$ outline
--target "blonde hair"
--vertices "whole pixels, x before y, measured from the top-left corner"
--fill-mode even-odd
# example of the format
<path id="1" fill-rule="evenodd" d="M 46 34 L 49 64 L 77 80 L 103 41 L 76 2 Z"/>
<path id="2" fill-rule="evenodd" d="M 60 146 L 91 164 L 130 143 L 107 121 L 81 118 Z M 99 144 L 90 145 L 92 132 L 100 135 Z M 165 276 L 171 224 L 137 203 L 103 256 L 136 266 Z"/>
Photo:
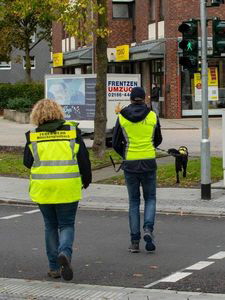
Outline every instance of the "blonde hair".
<path id="1" fill-rule="evenodd" d="M 34 106 L 31 113 L 30 118 L 31 123 L 38 126 L 46 122 L 47 121 L 53 120 L 57 120 L 64 119 L 64 114 L 61 106 L 56 102 L 52 100 L 48 99 L 42 99 L 38 101 Z"/>

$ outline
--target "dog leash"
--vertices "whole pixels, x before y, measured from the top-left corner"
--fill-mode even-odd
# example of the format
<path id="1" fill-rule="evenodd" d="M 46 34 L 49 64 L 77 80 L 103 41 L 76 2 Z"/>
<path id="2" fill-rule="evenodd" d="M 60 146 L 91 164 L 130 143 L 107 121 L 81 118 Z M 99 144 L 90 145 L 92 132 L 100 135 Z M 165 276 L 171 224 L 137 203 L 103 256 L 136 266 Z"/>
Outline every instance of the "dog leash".
<path id="1" fill-rule="evenodd" d="M 176 157 L 174 156 L 178 156 L 178 157 L 183 155 L 181 154 L 175 154 L 173 155 L 168 152 L 169 151 L 158 147 L 155 149 L 162 151 L 162 152 L 166 152 L 168 155 Z M 194 157 L 194 155 L 190 155 L 188 152 L 188 157 L 191 157 L 196 158 L 196 154 Z"/>
<path id="2" fill-rule="evenodd" d="M 122 162 L 120 165 L 118 169 L 116 169 L 116 166 L 114 161 L 111 155 L 109 156 L 112 164 L 114 168 L 115 172 L 119 172 L 122 166 Z"/>

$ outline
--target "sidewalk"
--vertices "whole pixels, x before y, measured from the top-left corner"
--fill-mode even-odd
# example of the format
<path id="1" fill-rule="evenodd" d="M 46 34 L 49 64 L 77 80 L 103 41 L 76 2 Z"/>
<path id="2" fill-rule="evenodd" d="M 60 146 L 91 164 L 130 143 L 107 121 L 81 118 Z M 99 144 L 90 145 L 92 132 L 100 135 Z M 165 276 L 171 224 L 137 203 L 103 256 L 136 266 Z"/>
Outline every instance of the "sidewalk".
<path id="1" fill-rule="evenodd" d="M 163 142 L 160 146 L 160 148 L 167 150 L 170 148 L 179 148 L 179 146 L 184 145 L 188 147 L 190 155 L 200 155 L 201 129 L 201 118 L 189 118 L 187 119 L 160 119 L 161 126 L 163 138 Z M 25 137 L 24 133 L 34 127 L 29 124 L 20 124 L 10 121 L 3 119 L 3 117 L 0 117 L 0 146 L 11 146 L 24 147 L 25 143 Z M 211 153 L 222 156 L 222 118 L 209 118 L 210 138 L 210 144 Z M 87 147 L 91 147 L 93 142 L 89 139 L 86 139 L 85 142 Z"/>
<path id="2" fill-rule="evenodd" d="M 34 281 L 17 279 L 0 278 L 0 300 L 26 300 L 30 299 L 41 300 L 224 300 L 225 295 L 219 294 L 211 294 L 188 292 L 180 292 L 165 290 L 129 288 L 119 287 L 88 285 L 75 284 L 71 283 Z"/>
<path id="3" fill-rule="evenodd" d="M 201 215 L 225 216 L 225 190 L 221 188 L 223 183 L 216 183 L 212 191 L 212 200 L 209 201 L 205 200 L 201 200 L 200 189 L 172 188 L 157 188 L 157 212 L 160 213 L 196 214 Z M 128 211 L 128 198 L 127 191 L 125 186 L 120 186 L 100 184 L 91 184 L 89 188 L 83 191 L 83 198 L 79 204 L 80 208 L 85 209 L 117 210 Z M 27 205 L 36 205 L 29 200 L 28 190 L 29 180 L 25 179 L 6 177 L 0 177 L 0 202 L 13 203 Z"/>

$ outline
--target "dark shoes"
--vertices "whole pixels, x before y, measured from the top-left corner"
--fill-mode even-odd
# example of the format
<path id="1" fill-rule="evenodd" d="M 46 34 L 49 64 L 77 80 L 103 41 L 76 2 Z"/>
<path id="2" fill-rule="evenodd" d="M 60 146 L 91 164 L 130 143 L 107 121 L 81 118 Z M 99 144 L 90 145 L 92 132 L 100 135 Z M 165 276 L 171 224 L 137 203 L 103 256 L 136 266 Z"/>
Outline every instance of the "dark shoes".
<path id="1" fill-rule="evenodd" d="M 128 249 L 131 253 L 139 253 L 140 252 L 139 245 L 139 241 L 131 241 L 131 244 Z"/>
<path id="2" fill-rule="evenodd" d="M 146 243 L 145 247 L 146 251 L 150 252 L 155 250 L 156 248 L 154 241 L 154 236 L 153 234 L 150 230 L 146 230 L 145 229 L 143 238 Z"/>
<path id="3" fill-rule="evenodd" d="M 73 279 L 73 270 L 72 270 L 69 258 L 64 254 L 62 253 L 60 253 L 58 257 L 58 262 L 61 268 L 61 276 L 62 276 L 64 280 L 69 281 Z"/>
<path id="4" fill-rule="evenodd" d="M 56 279 L 61 277 L 61 273 L 60 270 L 49 270 L 47 274 L 48 274 L 49 277 Z"/>

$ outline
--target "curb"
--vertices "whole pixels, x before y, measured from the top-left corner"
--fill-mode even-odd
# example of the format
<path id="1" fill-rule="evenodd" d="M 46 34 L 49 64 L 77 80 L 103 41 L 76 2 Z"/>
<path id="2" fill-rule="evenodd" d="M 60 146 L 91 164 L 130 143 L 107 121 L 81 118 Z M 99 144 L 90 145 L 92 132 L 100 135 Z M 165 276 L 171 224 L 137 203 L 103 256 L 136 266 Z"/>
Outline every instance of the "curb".
<path id="1" fill-rule="evenodd" d="M 171 209 L 171 210 L 159 208 L 160 209 L 156 209 L 156 213 L 158 214 L 169 215 L 190 216 L 201 216 L 214 217 L 218 217 L 220 218 L 225 217 L 225 211 L 219 212 L 205 211 L 205 212 L 197 210 L 191 209 L 193 210 L 185 210 L 185 207 L 182 211 L 179 207 L 179 209 Z M 128 206 L 98 206 L 100 205 L 94 203 L 93 205 L 80 203 L 79 205 L 79 209 L 84 210 L 108 211 L 128 212 Z M 6 199 L 0 199 L 0 204 L 6 204 L 11 205 L 9 204 L 28 206 L 32 207 L 32 206 L 36 208 L 37 204 L 31 201 L 20 200 L 14 199 L 8 199 L 4 198 Z M 141 206 L 141 212 L 143 212 L 143 208 Z"/>

